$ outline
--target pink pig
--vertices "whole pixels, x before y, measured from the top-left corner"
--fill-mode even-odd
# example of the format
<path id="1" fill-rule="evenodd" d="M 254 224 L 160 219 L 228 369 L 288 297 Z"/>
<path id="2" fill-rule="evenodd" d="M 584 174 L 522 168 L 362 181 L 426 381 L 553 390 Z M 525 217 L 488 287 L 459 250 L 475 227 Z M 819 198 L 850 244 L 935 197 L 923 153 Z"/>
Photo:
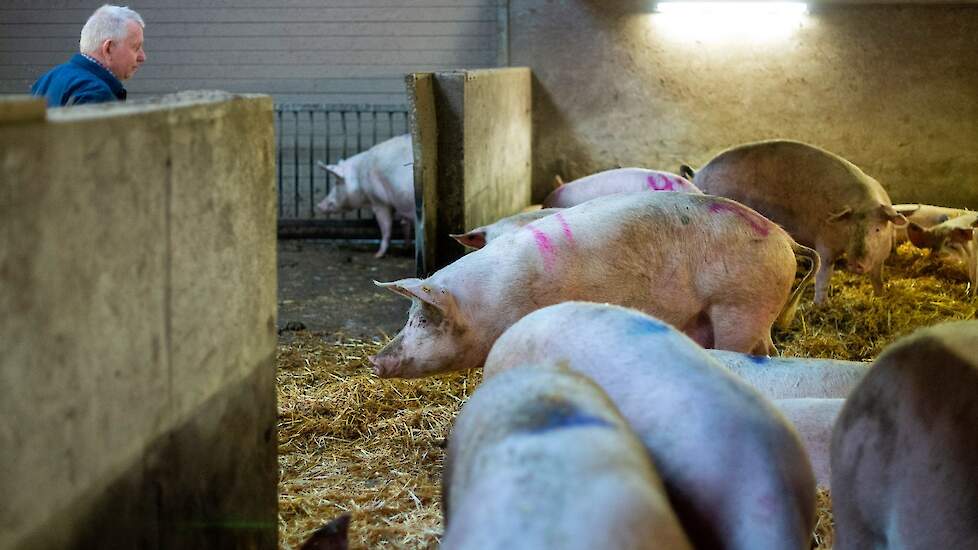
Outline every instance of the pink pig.
<path id="1" fill-rule="evenodd" d="M 961 321 L 921 329 L 886 348 L 845 403 L 835 424 L 831 444 L 831 485 L 837 550 L 864 549 L 978 549 L 978 366 L 978 321 Z"/>
<path id="2" fill-rule="evenodd" d="M 683 193 L 634 193 L 603 196 L 542 219 L 506 235 L 448 265 L 424 280 L 415 278 L 377 284 L 413 300 L 406 326 L 370 361 L 379 376 L 419 377 L 446 371 L 481 367 L 492 343 L 509 326 L 533 310 L 566 300 L 588 300 L 625 305 L 653 314 L 686 332 L 703 346 L 745 352 L 769 353 L 774 350 L 769 331 L 775 320 L 789 321 L 802 291 L 818 265 L 815 251 L 797 245 L 781 228 L 743 205 L 720 197 Z M 796 263 L 795 252 L 809 260 L 813 267 L 792 294 Z"/>
<path id="3" fill-rule="evenodd" d="M 440 548 L 447 550 L 567 549 L 688 550 L 692 548 L 670 505 L 663 484 L 641 442 L 607 396 L 594 382 L 563 367 L 523 364 L 479 385 L 457 416 L 451 431 L 443 474 L 442 495 L 445 529 Z"/>
<path id="4" fill-rule="evenodd" d="M 963 215 L 952 218 L 931 227 L 923 227 L 913 222 L 908 225 L 907 232 L 909 239 L 915 246 L 934 250 L 941 259 L 959 262 L 965 266 L 969 282 L 966 293 L 973 295 L 978 294 L 978 229 L 978 213 L 970 212 Z"/>
<path id="5" fill-rule="evenodd" d="M 650 191 L 672 191 L 694 193 L 702 193 L 699 189 L 689 181 L 678 175 L 667 172 L 640 168 L 620 168 L 600 172 L 563 184 L 549 194 L 543 202 L 543 208 L 565 208 L 577 205 L 600 196 L 611 194 Z"/>
<path id="6" fill-rule="evenodd" d="M 380 143 L 347 159 L 342 159 L 335 165 L 318 162 L 319 167 L 335 175 L 338 179 L 328 195 L 316 207 L 323 213 L 334 213 L 369 206 L 373 212 L 381 230 L 381 243 L 375 257 L 383 257 L 390 244 L 392 222 L 396 219 L 404 222 L 405 235 L 409 234 L 415 215 L 415 201 L 413 181 L 413 150 L 410 135 L 404 134 Z"/>
<path id="7" fill-rule="evenodd" d="M 913 223 L 922 228 L 929 228 L 940 224 L 956 217 L 971 213 L 970 211 L 963 209 L 915 203 L 909 204 L 897 204 L 893 205 L 894 210 L 904 216 L 908 222 Z M 895 227 L 894 236 L 894 247 L 908 240 L 907 230 L 909 225 Z"/>
<path id="8" fill-rule="evenodd" d="M 680 522 L 696 548 L 729 550 L 786 549 L 807 550 L 814 521 L 815 485 L 811 468 L 798 435 L 768 400 L 720 365 L 692 340 L 659 320 L 632 309 L 587 302 L 565 302 L 527 314 L 497 339 L 485 363 L 485 378 L 488 383 L 521 364 L 562 365 L 595 381 L 608 395 L 643 442 L 659 472 Z"/>
<path id="9" fill-rule="evenodd" d="M 771 140 L 741 145 L 721 152 L 695 173 L 693 181 L 703 192 L 728 197 L 751 207 L 785 228 L 798 242 L 817 249 L 821 262 L 815 285 L 815 303 L 823 303 L 826 299 L 835 260 L 845 255 L 849 271 L 869 275 L 875 293 L 882 294 L 882 267 L 892 248 L 894 227 L 907 224 L 906 219 L 892 207 L 890 198 L 882 185 L 850 162 L 835 154 L 808 144 L 787 140 Z M 691 168 L 681 167 L 682 174 L 694 174 Z"/>

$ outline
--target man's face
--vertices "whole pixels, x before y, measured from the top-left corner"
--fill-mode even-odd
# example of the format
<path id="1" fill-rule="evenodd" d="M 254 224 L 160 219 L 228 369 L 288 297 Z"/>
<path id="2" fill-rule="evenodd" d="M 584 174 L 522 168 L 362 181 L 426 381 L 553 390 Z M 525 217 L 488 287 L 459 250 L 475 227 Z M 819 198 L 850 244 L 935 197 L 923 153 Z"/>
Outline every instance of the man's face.
<path id="1" fill-rule="evenodd" d="M 143 31 L 141 26 L 133 21 L 129 21 L 127 36 L 121 40 L 108 42 L 106 49 L 107 65 L 116 77 L 123 81 L 128 80 L 136 71 L 146 58 L 143 48 Z"/>

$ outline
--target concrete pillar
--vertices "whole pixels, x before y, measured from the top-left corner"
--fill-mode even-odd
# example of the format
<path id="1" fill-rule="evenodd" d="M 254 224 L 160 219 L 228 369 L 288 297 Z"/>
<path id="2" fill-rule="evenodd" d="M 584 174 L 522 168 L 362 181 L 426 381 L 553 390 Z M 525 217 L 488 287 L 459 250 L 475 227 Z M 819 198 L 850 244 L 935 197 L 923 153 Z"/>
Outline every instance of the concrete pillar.
<path id="1" fill-rule="evenodd" d="M 234 96 L 221 92 L 186 92 L 145 102 L 51 109 L 45 117 L 0 117 L 0 307 L 0 489 L 0 548 L 274 548 L 277 537 L 276 405 L 274 372 L 276 297 L 273 101 L 268 96 Z"/>

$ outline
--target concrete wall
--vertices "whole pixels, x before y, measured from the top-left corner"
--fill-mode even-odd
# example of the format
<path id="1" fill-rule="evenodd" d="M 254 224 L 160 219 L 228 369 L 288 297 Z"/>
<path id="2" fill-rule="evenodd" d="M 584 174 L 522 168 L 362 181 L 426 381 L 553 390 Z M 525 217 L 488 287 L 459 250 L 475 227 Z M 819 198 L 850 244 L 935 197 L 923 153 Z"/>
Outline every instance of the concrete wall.
<path id="1" fill-rule="evenodd" d="M 676 171 L 682 162 L 698 167 L 725 148 L 747 141 L 783 137 L 814 143 L 846 157 L 880 180 L 896 202 L 920 201 L 978 208 L 978 7 L 974 5 L 856 5 L 852 2 L 816 5 L 806 17 L 783 26 L 771 23 L 738 32 L 731 20 L 713 26 L 701 20 L 682 20 L 648 12 L 651 2 L 511 0 L 510 5 L 510 54 L 512 63 L 533 69 L 534 199 L 538 201 L 550 190 L 555 173 L 568 179 L 618 165 L 637 165 Z"/>
<path id="2" fill-rule="evenodd" d="M 277 511 L 274 367 L 276 309 L 274 151 L 271 98 L 187 93 L 136 103 L 49 110 L 47 120 L 0 122 L 0 343 L 0 495 L 0 548 L 272 548 L 276 545 Z"/>
<path id="3" fill-rule="evenodd" d="M 461 256 L 465 249 L 449 237 L 449 233 L 459 233 L 518 212 L 529 204 L 531 188 L 531 75 L 526 67 L 411 75 L 408 79 L 410 93 L 416 163 L 426 159 L 435 165 L 433 177 L 431 166 L 415 165 L 415 181 L 430 187 L 416 190 L 416 196 L 423 201 L 418 232 L 424 236 L 424 249 L 419 249 L 418 270 L 421 275 L 429 274 Z M 435 158 L 419 154 L 418 150 L 432 141 L 436 144 Z"/>

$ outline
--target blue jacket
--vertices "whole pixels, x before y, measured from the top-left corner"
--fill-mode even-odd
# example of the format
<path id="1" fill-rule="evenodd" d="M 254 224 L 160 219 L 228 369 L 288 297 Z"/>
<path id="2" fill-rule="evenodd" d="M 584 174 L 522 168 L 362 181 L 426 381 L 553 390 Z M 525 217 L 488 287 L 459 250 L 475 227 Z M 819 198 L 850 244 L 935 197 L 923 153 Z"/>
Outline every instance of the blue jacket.
<path id="1" fill-rule="evenodd" d="M 45 97 L 49 107 L 106 102 L 126 99 L 127 92 L 120 81 L 108 70 L 79 53 L 74 55 L 68 62 L 52 69 L 39 78 L 31 88 L 32 95 Z"/>

